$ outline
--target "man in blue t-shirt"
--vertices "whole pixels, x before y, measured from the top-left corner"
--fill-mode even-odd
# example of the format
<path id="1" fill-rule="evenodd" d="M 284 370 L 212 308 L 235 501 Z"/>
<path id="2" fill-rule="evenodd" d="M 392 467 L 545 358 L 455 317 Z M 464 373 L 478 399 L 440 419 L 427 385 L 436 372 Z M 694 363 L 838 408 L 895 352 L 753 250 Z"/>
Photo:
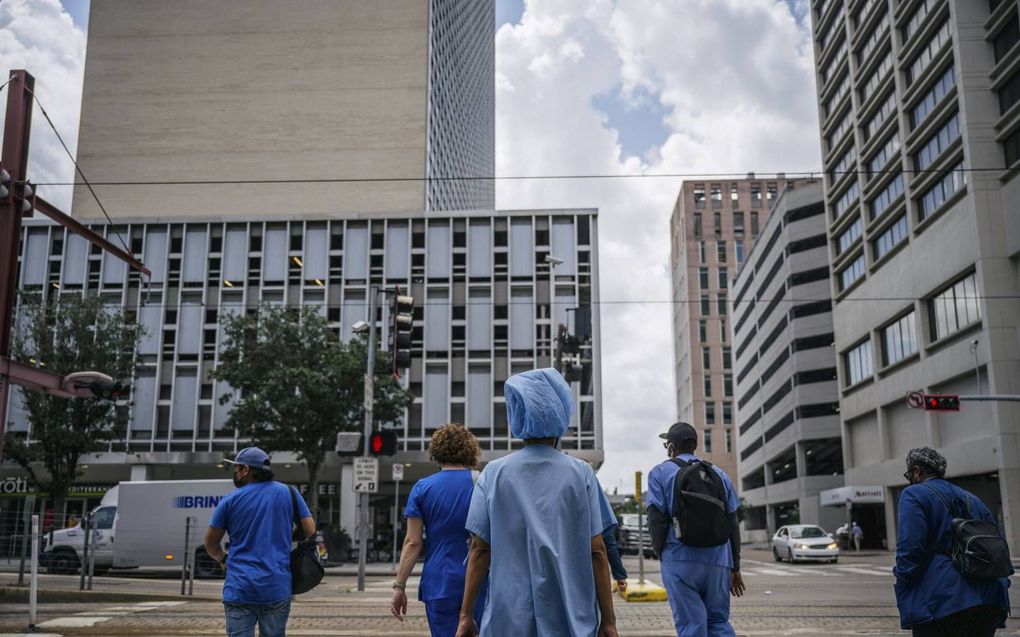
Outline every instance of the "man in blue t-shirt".
<path id="1" fill-rule="evenodd" d="M 730 595 L 741 596 L 745 590 L 740 570 L 740 545 L 736 514 L 739 502 L 730 479 L 720 468 L 711 466 L 721 479 L 726 493 L 726 511 L 730 524 L 730 540 L 717 546 L 699 548 L 685 545 L 677 536 L 672 521 L 674 514 L 674 485 L 680 467 L 673 459 L 689 463 L 703 462 L 693 454 L 697 447 L 697 432 L 689 423 L 676 422 L 662 435 L 669 459 L 654 467 L 649 473 L 648 508 L 649 528 L 654 549 L 659 553 L 661 573 L 668 596 L 678 637 L 732 637 L 736 634 L 729 623 Z"/>
<path id="2" fill-rule="evenodd" d="M 269 456 L 260 448 L 250 447 L 240 451 L 233 461 L 226 461 L 234 466 L 233 482 L 238 489 L 223 497 L 214 511 L 206 535 L 204 544 L 209 556 L 227 570 L 223 593 L 227 634 L 231 637 L 253 637 L 256 622 L 262 637 L 284 637 L 290 610 L 291 585 L 290 558 L 295 499 L 304 538 L 315 532 L 315 523 L 302 497 L 293 498 L 289 487 L 273 480 Z M 223 551 L 221 544 L 225 534 L 229 534 L 230 546 L 229 555 Z"/>

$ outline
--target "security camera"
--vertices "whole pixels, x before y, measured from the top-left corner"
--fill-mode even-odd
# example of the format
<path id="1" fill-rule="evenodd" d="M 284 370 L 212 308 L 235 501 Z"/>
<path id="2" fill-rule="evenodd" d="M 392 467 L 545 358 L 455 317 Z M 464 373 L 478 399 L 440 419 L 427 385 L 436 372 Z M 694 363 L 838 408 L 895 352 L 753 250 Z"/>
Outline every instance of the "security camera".
<path id="1" fill-rule="evenodd" d="M 979 339 L 976 339 L 976 338 L 971 341 L 971 345 L 976 347 L 977 346 L 979 345 Z"/>
<path id="2" fill-rule="evenodd" d="M 352 325 L 352 329 L 354 333 L 361 334 L 367 332 L 369 328 L 369 324 L 364 321 L 358 321 Z"/>
<path id="3" fill-rule="evenodd" d="M 554 267 L 560 265 L 564 263 L 563 259 L 558 258 L 551 255 L 546 255 L 544 261 Z"/>

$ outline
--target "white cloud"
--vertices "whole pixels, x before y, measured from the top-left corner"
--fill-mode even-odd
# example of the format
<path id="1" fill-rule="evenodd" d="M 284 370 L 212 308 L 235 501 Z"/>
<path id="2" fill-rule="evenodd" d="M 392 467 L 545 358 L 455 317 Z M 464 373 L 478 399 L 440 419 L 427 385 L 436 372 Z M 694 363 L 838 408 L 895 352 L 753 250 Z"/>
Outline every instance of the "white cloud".
<path id="1" fill-rule="evenodd" d="M 35 92 L 72 153 L 76 152 L 86 39 L 83 31 L 75 25 L 70 15 L 63 10 L 59 0 L 3 0 L 0 4 L 0 59 L 3 63 L 4 82 L 9 69 L 25 69 L 36 78 Z M 37 106 L 33 112 L 29 157 L 29 178 L 36 182 L 69 182 L 74 176 L 73 165 Z M 70 213 L 71 187 L 40 187 L 40 194 L 65 211 Z M 5 107 L 7 98 L 5 90 L 0 101 Z"/>
<path id="2" fill-rule="evenodd" d="M 497 174 L 506 175 L 756 172 L 816 170 L 820 165 L 810 37 L 783 0 L 643 0 L 634 3 L 603 0 L 529 0 L 520 24 L 502 26 L 497 35 Z M 664 453 L 655 434 L 670 425 L 676 414 L 673 372 L 669 247 L 669 219 L 680 184 L 678 179 L 635 179 L 499 182 L 496 201 L 501 208 L 592 206 L 599 208 L 603 413 L 606 461 L 598 476 L 605 486 L 631 492 L 634 470 L 648 471 Z M 640 158 L 623 156 L 617 132 L 609 128 L 605 116 L 591 106 L 592 98 L 617 88 L 632 97 L 639 88 L 660 99 L 672 134 L 660 147 Z"/>

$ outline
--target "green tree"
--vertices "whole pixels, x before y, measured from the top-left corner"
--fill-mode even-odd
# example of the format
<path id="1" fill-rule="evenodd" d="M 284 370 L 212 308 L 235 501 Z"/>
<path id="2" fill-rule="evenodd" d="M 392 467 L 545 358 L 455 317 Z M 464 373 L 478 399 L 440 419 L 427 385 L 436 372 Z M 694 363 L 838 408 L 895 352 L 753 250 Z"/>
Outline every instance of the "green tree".
<path id="1" fill-rule="evenodd" d="M 65 294 L 44 300 L 37 296 L 23 296 L 17 312 L 12 354 L 15 359 L 64 375 L 80 371 L 95 371 L 105 373 L 118 380 L 132 378 L 138 343 L 144 330 L 120 309 L 106 305 L 100 297 Z M 117 410 L 114 401 L 95 399 L 67 399 L 22 389 L 21 393 L 31 430 L 30 442 L 23 434 L 8 433 L 6 442 L 7 456 L 26 471 L 30 481 L 37 489 L 48 491 L 57 514 L 62 513 L 69 488 L 80 474 L 79 461 L 83 455 L 104 450 L 122 433 L 126 424 L 126 410 Z"/>
<path id="2" fill-rule="evenodd" d="M 263 305 L 249 313 L 223 316 L 226 339 L 214 376 L 240 392 L 226 424 L 266 451 L 292 451 L 307 466 L 309 486 L 307 499 L 314 516 L 317 511 L 318 476 L 328 454 L 335 448 L 336 434 L 341 431 L 361 431 L 364 421 L 363 396 L 367 359 L 367 344 L 360 338 L 343 344 L 316 307 L 292 308 Z M 413 399 L 389 374 L 376 376 L 373 418 L 376 426 L 397 422 Z M 221 404 L 230 400 L 231 393 L 220 397 Z"/>

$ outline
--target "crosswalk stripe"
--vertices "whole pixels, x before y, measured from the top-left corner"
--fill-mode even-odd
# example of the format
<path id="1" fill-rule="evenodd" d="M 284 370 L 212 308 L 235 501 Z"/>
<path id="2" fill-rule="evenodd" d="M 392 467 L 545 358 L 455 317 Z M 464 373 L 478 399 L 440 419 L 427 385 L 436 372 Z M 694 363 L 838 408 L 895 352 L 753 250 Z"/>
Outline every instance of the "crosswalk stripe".
<path id="1" fill-rule="evenodd" d="M 835 567 L 839 570 L 851 573 L 879 576 L 892 576 L 892 572 L 887 570 L 874 570 L 857 567 L 851 567 L 847 566 L 845 567 Z"/>

